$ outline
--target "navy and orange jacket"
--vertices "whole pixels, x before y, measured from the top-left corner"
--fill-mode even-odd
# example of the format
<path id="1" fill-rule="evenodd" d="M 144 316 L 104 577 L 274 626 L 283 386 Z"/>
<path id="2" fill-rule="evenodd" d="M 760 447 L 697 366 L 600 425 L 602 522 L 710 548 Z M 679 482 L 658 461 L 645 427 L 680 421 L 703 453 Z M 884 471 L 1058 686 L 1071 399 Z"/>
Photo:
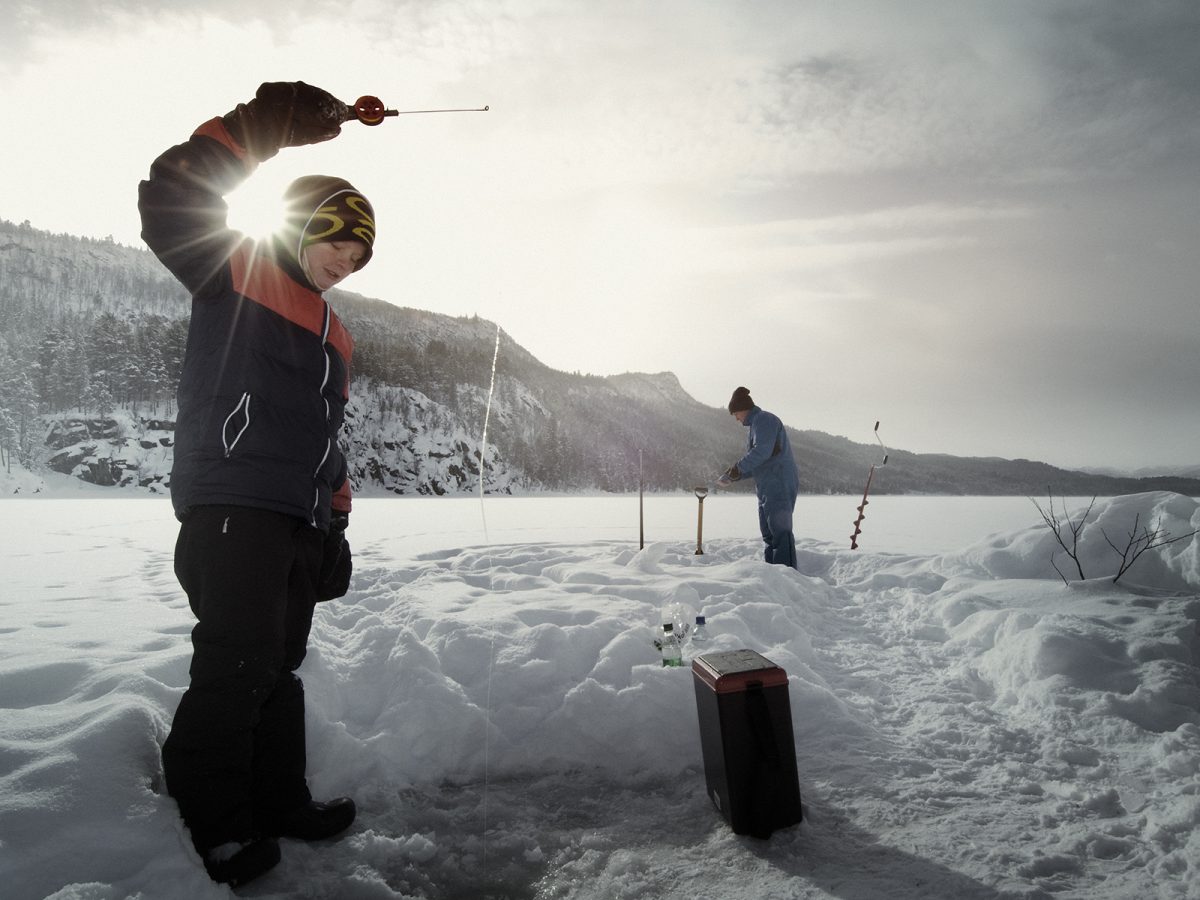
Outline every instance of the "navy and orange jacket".
<path id="1" fill-rule="evenodd" d="M 192 295 L 192 311 L 183 371 L 178 389 L 178 414 L 171 486 L 172 503 L 179 519 L 197 505 L 228 504 L 268 509 L 298 517 L 326 531 L 333 511 L 350 512 L 350 496 L 346 462 L 337 442 L 347 400 L 353 340 L 323 296 L 312 288 L 296 262 L 279 241 L 256 243 L 227 227 L 224 195 L 241 183 L 257 165 L 218 117 L 202 125 L 187 142 L 168 149 L 152 165 L 149 178 L 138 186 L 143 241 Z"/>

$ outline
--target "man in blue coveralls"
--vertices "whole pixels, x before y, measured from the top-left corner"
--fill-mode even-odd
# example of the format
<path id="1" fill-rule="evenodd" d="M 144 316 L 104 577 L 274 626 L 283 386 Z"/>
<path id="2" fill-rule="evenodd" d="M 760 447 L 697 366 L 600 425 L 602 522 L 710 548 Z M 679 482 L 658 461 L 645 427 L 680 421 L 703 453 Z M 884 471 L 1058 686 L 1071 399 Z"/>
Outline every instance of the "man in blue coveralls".
<path id="1" fill-rule="evenodd" d="M 749 429 L 746 454 L 719 479 L 719 483 L 727 484 L 745 477 L 754 477 L 758 504 L 760 529 L 765 545 L 765 562 L 797 568 L 796 550 L 793 529 L 793 513 L 798 491 L 798 472 L 786 431 L 779 417 L 756 406 L 747 388 L 737 387 L 727 407 L 740 424 Z"/>

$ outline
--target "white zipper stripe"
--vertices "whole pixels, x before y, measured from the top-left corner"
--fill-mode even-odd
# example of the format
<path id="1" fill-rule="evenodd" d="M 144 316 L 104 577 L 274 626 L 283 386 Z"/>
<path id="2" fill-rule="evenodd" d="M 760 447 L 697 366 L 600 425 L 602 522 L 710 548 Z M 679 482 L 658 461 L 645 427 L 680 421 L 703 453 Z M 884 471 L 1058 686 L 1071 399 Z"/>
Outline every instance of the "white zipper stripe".
<path id="1" fill-rule="evenodd" d="M 250 424 L 250 393 L 246 392 L 242 396 L 237 405 L 224 421 L 222 429 L 222 438 L 226 458 L 231 454 Z M 244 410 L 244 422 L 231 443 L 226 437 L 228 427 L 230 422 L 240 410 Z"/>
<path id="2" fill-rule="evenodd" d="M 326 423 L 328 424 L 330 413 L 329 400 L 324 396 L 324 391 L 328 383 L 331 367 L 331 361 L 328 346 L 328 337 L 331 325 L 332 312 L 328 301 L 322 298 L 324 306 L 324 315 L 322 331 L 322 351 L 324 355 L 325 366 L 320 386 L 320 395 L 325 405 Z M 314 472 L 314 479 L 318 474 L 329 457 L 333 442 L 327 437 L 325 450 Z M 316 524 L 316 515 L 320 500 L 319 488 L 314 488 L 314 500 L 311 512 L 312 524 Z"/>

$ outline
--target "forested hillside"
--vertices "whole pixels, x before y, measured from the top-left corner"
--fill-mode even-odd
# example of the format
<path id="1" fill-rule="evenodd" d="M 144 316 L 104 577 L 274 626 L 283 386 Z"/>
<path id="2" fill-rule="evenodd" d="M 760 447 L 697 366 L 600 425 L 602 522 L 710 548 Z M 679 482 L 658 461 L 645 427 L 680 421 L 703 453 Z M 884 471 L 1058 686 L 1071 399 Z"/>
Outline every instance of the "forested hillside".
<path id="1" fill-rule="evenodd" d="M 488 320 L 455 318 L 333 290 L 328 297 L 355 337 L 354 375 L 343 438 L 356 490 L 413 494 L 459 493 L 479 490 L 481 470 L 486 491 L 636 491 L 640 473 L 648 490 L 679 491 L 710 482 L 742 452 L 743 433 L 722 408 L 706 406 L 688 395 L 672 373 L 595 376 L 550 370 Z M 114 243 L 54 234 L 0 220 L 0 470 L 59 471 L 93 483 L 164 491 L 168 487 L 175 413 L 174 393 L 185 347 L 191 300 L 148 251 Z M 877 471 L 872 491 L 965 494 L 1117 494 L 1158 488 L 1200 495 L 1200 480 L 1113 478 L 1063 470 L 1027 460 L 969 459 L 892 450 L 888 465 Z M 804 492 L 859 493 L 871 464 L 880 462 L 881 449 L 812 430 L 791 433 Z M 495 358 L 496 368 L 486 447 L 482 435 Z"/>
<path id="2" fill-rule="evenodd" d="M 335 291 L 328 296 L 356 338 L 353 381 L 344 439 L 356 486 L 405 493 L 445 493 L 478 489 L 481 444 L 494 356 L 497 362 L 484 474 L 488 490 L 629 490 L 638 486 L 639 450 L 646 482 L 651 489 L 675 489 L 704 478 L 738 452 L 741 438 L 726 416 L 687 397 L 672 374 L 603 378 L 562 373 L 549 369 L 501 332 L 497 353 L 497 325 L 475 318 L 453 318 Z M 166 487 L 174 413 L 174 392 L 185 349 L 190 298 L 146 250 L 50 233 L 0 220 L 0 425 L 1 465 L 61 471 L 93 482 Z"/>

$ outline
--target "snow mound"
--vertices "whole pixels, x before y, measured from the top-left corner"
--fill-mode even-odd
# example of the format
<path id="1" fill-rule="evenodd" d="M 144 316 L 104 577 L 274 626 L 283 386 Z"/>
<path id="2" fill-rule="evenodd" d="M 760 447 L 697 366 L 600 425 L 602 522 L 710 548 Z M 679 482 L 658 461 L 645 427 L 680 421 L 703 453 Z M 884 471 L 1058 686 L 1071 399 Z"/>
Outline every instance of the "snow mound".
<path id="1" fill-rule="evenodd" d="M 1056 514 L 1061 524 L 1060 533 L 1067 547 L 1077 554 L 1085 579 L 1113 579 L 1121 564 L 1121 552 L 1146 532 L 1158 532 L 1163 540 L 1176 539 L 1171 543 L 1147 551 L 1132 564 L 1120 583 L 1153 590 L 1193 592 L 1200 589 L 1200 541 L 1188 535 L 1200 529 L 1200 504 L 1195 499 L 1171 492 L 1150 492 L 1097 500 L 1091 508 L 1074 506 L 1064 512 L 1061 501 L 1055 497 L 1052 511 L 1050 499 L 1036 501 L 1043 512 Z M 1054 567 L 1070 580 L 1081 580 L 1075 565 L 1031 503 L 1031 518 L 1038 523 L 1028 527 L 998 534 L 943 558 L 943 566 L 963 573 L 998 578 L 1060 578 Z M 1078 527 L 1078 540 L 1072 533 L 1072 523 Z"/>

